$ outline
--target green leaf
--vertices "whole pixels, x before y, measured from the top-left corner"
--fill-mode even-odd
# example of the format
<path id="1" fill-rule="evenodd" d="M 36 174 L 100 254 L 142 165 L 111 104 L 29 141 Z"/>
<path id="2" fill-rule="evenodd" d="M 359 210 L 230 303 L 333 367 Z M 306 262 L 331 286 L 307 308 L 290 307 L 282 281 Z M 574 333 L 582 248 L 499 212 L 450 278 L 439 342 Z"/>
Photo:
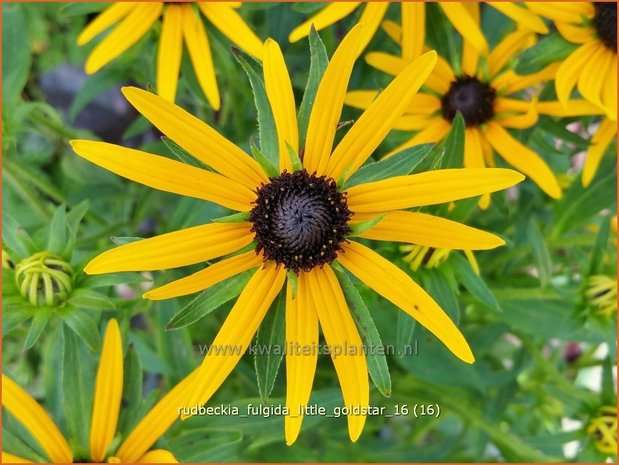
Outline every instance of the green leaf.
<path id="1" fill-rule="evenodd" d="M 424 144 L 404 149 L 391 157 L 372 163 L 365 164 L 351 176 L 345 184 L 345 190 L 356 185 L 387 179 L 396 176 L 409 175 L 432 151 L 432 144 Z"/>
<path id="2" fill-rule="evenodd" d="M 231 454 L 239 448 L 241 444 L 242 434 L 237 431 L 221 431 L 217 432 L 209 430 L 205 431 L 198 429 L 185 432 L 180 434 L 169 441 L 171 449 L 179 461 L 186 463 L 225 462 L 231 458 Z"/>
<path id="3" fill-rule="evenodd" d="M 214 219 L 213 222 L 220 223 L 239 223 L 247 221 L 249 217 L 249 212 L 240 212 L 234 214 Z"/>
<path id="4" fill-rule="evenodd" d="M 299 147 L 305 147 L 307 131 L 310 116 L 316 96 L 319 85 L 329 62 L 325 47 L 314 27 L 312 26 L 309 36 L 310 54 L 310 68 L 304 95 L 299 110 L 298 118 L 299 128 L 299 138 L 300 142 Z"/>
<path id="5" fill-rule="evenodd" d="M 537 72 L 552 63 L 564 60 L 568 56 L 580 46 L 566 40 L 557 32 L 547 35 L 540 40 L 533 46 L 521 53 L 516 69 L 517 73 L 523 75 L 531 74 Z"/>
<path id="6" fill-rule="evenodd" d="M 138 241 L 145 239 L 141 237 L 129 236 L 111 236 L 110 239 L 114 244 L 119 245 L 119 246 Z"/>
<path id="7" fill-rule="evenodd" d="M 37 309 L 33 319 L 24 344 L 24 350 L 29 350 L 35 345 L 46 328 L 50 319 L 52 314 L 52 310 L 46 307 L 42 307 Z"/>
<path id="8" fill-rule="evenodd" d="M 416 320 L 411 317 L 403 311 L 397 311 L 396 324 L 396 353 L 398 357 L 407 359 L 411 349 L 416 343 L 414 337 L 416 326 Z"/>
<path id="9" fill-rule="evenodd" d="M 451 124 L 451 129 L 445 140 L 445 150 L 444 155 L 441 160 L 441 169 L 454 168 L 463 168 L 464 164 L 465 125 L 464 119 L 461 113 L 457 111 L 456 115 Z"/>
<path id="10" fill-rule="evenodd" d="M 454 33 L 454 29 L 450 22 L 437 3 L 429 2 L 426 6 L 426 23 L 433 26 L 427 28 L 426 34 L 427 34 L 426 40 L 430 49 L 434 49 L 451 64 L 456 76 L 460 75 L 461 64 L 459 49 L 462 46 L 453 39 L 458 35 Z"/>
<path id="11" fill-rule="evenodd" d="M 460 318 L 460 308 L 455 288 L 450 281 L 449 275 L 444 274 L 441 269 L 435 268 L 436 269 L 424 270 L 420 273 L 423 283 L 423 287 L 434 299 L 437 303 L 449 316 L 452 321 L 457 325 Z"/>
<path id="12" fill-rule="evenodd" d="M 37 248 L 30 236 L 10 214 L 4 212 L 2 223 L 2 235 L 3 245 L 9 252 L 13 260 L 17 263 L 23 259 L 37 252 Z"/>
<path id="13" fill-rule="evenodd" d="M 5 110 L 14 108 L 19 100 L 22 91 L 26 84 L 31 65 L 30 40 L 24 12 L 24 5 L 12 3 L 3 5 L 2 10 L 2 91 L 3 115 L 10 115 Z"/>
<path id="14" fill-rule="evenodd" d="M 71 305 L 77 308 L 97 309 L 104 310 L 110 310 L 116 308 L 115 304 L 105 295 L 96 291 L 88 289 L 76 289 L 71 295 L 67 302 Z"/>
<path id="15" fill-rule="evenodd" d="M 372 228 L 382 221 L 384 217 L 385 217 L 387 213 L 378 214 L 378 215 L 370 220 L 358 223 L 353 223 L 349 225 L 351 229 L 350 236 L 359 236 L 364 232 Z"/>
<path id="16" fill-rule="evenodd" d="M 150 129 L 151 125 L 150 121 L 141 115 L 138 115 L 132 123 L 126 128 L 121 137 L 124 140 L 130 139 L 138 136 L 144 133 Z"/>
<path id="17" fill-rule="evenodd" d="M 544 238 L 536 222 L 531 220 L 530 220 L 528 225 L 527 232 L 528 241 L 531 246 L 534 259 L 536 263 L 542 288 L 550 284 L 552 276 L 552 265 L 550 255 Z"/>
<path id="18" fill-rule="evenodd" d="M 59 13 L 60 15 L 69 16 L 82 16 L 90 14 L 99 12 L 108 6 L 106 3 L 100 2 L 89 2 L 85 3 L 81 2 L 71 2 L 66 4 L 65 4 L 60 8 Z"/>
<path id="19" fill-rule="evenodd" d="M 254 95 L 254 99 L 258 115 L 258 124 L 260 147 L 261 154 L 275 167 L 279 167 L 279 143 L 274 118 L 262 75 L 262 66 L 254 59 L 238 48 L 234 47 L 232 49 L 233 54 L 245 71 L 249 79 Z"/>
<path id="20" fill-rule="evenodd" d="M 614 385 L 613 367 L 614 365 L 610 357 L 606 357 L 603 362 L 602 367 L 602 380 L 601 387 L 600 400 L 603 405 L 615 405 L 616 401 L 616 395 Z"/>
<path id="21" fill-rule="evenodd" d="M 110 89 L 118 86 L 123 80 L 124 76 L 119 70 L 112 68 L 105 68 L 95 74 L 88 77 L 88 78 L 75 97 L 69 111 L 69 117 L 71 121 L 75 121 L 75 119 L 85 107 L 95 99 L 99 95 Z"/>
<path id="22" fill-rule="evenodd" d="M 182 328 L 192 324 L 218 308 L 223 304 L 228 301 L 239 295 L 253 274 L 254 270 L 247 271 L 214 285 L 203 291 L 194 299 L 171 318 L 166 327 L 166 330 L 174 330 Z"/>
<path id="23" fill-rule="evenodd" d="M 590 261 L 588 274 L 592 275 L 596 274 L 604 258 L 607 249 L 610 233 L 610 216 L 608 215 L 602 219 L 599 231 L 596 237 Z"/>
<path id="24" fill-rule="evenodd" d="M 335 268 L 335 272 L 341 285 L 350 310 L 356 325 L 367 351 L 366 356 L 369 374 L 373 382 L 381 393 L 386 397 L 391 397 L 391 380 L 387 363 L 383 344 L 375 324 L 369 311 L 366 305 L 358 291 L 346 274 L 342 270 Z"/>
<path id="25" fill-rule="evenodd" d="M 66 227 L 68 231 L 66 239 L 66 244 L 61 256 L 70 259 L 76 244 L 76 240 L 80 224 L 89 209 L 90 205 L 89 200 L 84 200 L 69 211 L 66 215 L 66 220 L 67 222 Z"/>
<path id="26" fill-rule="evenodd" d="M 124 378 L 122 400 L 123 407 L 120 413 L 118 427 L 118 431 L 124 435 L 128 434 L 136 424 L 139 418 L 139 414 L 142 404 L 143 380 L 143 372 L 141 363 L 138 354 L 134 347 L 130 345 L 127 350 L 124 361 Z"/>
<path id="27" fill-rule="evenodd" d="M 83 340 L 93 352 L 98 352 L 101 347 L 101 337 L 99 332 L 98 325 L 94 318 L 87 312 L 79 309 L 68 309 L 60 313 L 63 320 L 73 332 Z"/>
<path id="28" fill-rule="evenodd" d="M 67 235 L 66 206 L 63 204 L 57 208 L 52 219 L 49 231 L 49 237 L 47 245 L 47 250 L 56 254 L 61 254 L 66 247 Z"/>
<path id="29" fill-rule="evenodd" d="M 189 165 L 203 169 L 207 169 L 207 166 L 199 160 L 194 157 L 173 141 L 166 136 L 161 136 L 161 139 L 165 145 L 176 158 L 183 163 Z"/>
<path id="30" fill-rule="evenodd" d="M 261 324 L 257 333 L 256 340 L 256 351 L 254 359 L 254 364 L 258 386 L 261 398 L 266 401 L 271 393 L 274 385 L 285 350 L 286 339 L 285 338 L 285 322 L 286 292 L 285 287 L 275 300 Z"/>
<path id="31" fill-rule="evenodd" d="M 458 280 L 471 294 L 475 298 L 485 305 L 497 311 L 502 311 L 499 303 L 490 290 L 483 279 L 478 275 L 475 272 L 468 260 L 458 253 L 451 253 L 449 260 L 449 264 L 453 270 Z"/>
<path id="32" fill-rule="evenodd" d="M 36 463 L 45 463 L 47 461 L 41 453 L 38 453 L 17 435 L 4 427 L 11 423 L 17 423 L 17 420 L 8 412 L 3 412 L 2 443 L 2 449 L 5 451 L 9 451 L 18 456 L 32 461 Z"/>
<path id="33" fill-rule="evenodd" d="M 152 282 L 152 280 L 138 273 L 128 272 L 123 272 L 121 273 L 112 273 L 104 275 L 96 275 L 88 276 L 80 283 L 82 287 L 91 289 L 95 288 L 111 286 L 122 284 L 136 284 L 148 282 Z"/>
<path id="34" fill-rule="evenodd" d="M 2 334 L 3 336 L 11 332 L 18 326 L 22 323 L 29 319 L 33 316 L 32 312 L 23 308 L 19 308 L 17 305 L 7 308 L 6 298 L 7 297 L 3 296 L 3 302 L 2 325 Z"/>
<path id="35" fill-rule="evenodd" d="M 275 177 L 280 176 L 277 167 L 271 161 L 266 158 L 258 148 L 254 144 L 252 140 L 250 143 L 250 149 L 254 157 L 264 170 L 268 177 Z"/>
<path id="36" fill-rule="evenodd" d="M 291 160 L 292 168 L 293 172 L 298 171 L 303 169 L 303 165 L 300 159 L 298 154 L 289 143 L 287 143 L 287 147 L 290 160 Z"/>

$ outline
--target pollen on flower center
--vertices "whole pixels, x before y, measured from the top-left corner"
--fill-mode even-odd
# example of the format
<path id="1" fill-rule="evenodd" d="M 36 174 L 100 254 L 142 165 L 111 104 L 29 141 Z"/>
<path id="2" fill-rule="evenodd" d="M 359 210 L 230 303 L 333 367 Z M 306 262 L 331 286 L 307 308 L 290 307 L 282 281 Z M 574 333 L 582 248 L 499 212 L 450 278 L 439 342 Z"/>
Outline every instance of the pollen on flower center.
<path id="1" fill-rule="evenodd" d="M 450 88 L 441 100 L 443 117 L 449 121 L 452 121 L 458 111 L 461 113 L 467 126 L 474 126 L 482 124 L 490 119 L 494 116 L 494 111 L 495 89 L 490 86 L 479 81 L 477 78 L 465 75 L 457 78 L 451 84 Z"/>
<path id="2" fill-rule="evenodd" d="M 293 173 L 283 172 L 278 178 L 271 178 L 269 184 L 264 184 L 259 188 L 255 206 L 251 211 L 249 219 L 252 223 L 257 244 L 256 251 L 263 253 L 265 260 L 272 260 L 297 274 L 300 270 L 309 271 L 316 266 L 331 262 L 335 259 L 341 243 L 350 231 L 348 223 L 352 214 L 348 208 L 345 193 L 338 192 L 335 180 L 324 176 L 310 175 L 305 169 Z"/>
<path id="3" fill-rule="evenodd" d="M 617 4 L 614 2 L 594 2 L 595 10 L 594 25 L 600 39 L 604 44 L 607 47 L 613 51 L 617 52 Z"/>

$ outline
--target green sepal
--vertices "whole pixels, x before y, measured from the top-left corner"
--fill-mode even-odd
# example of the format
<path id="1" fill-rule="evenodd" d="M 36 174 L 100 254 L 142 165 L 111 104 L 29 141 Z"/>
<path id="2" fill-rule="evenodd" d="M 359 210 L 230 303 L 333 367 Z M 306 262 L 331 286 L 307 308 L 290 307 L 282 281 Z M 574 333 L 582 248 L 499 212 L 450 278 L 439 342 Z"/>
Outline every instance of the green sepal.
<path id="1" fill-rule="evenodd" d="M 303 166 L 298 154 L 297 153 L 289 143 L 286 143 L 288 151 L 289 156 L 291 161 L 292 167 L 293 172 L 295 172 L 303 169 Z"/>
<path id="2" fill-rule="evenodd" d="M 48 307 L 40 307 L 37 308 L 25 341 L 23 346 L 24 350 L 30 350 L 37 342 L 45 330 L 52 315 L 52 309 Z"/>
<path id="3" fill-rule="evenodd" d="M 276 167 L 271 161 L 267 159 L 254 143 L 250 140 L 250 149 L 254 157 L 263 169 L 269 178 L 278 177 L 280 173 Z"/>
<path id="4" fill-rule="evenodd" d="M 226 216 L 214 219 L 213 222 L 218 223 L 240 223 L 245 222 L 249 218 L 250 214 L 249 212 L 238 212 L 240 213 L 233 214 Z"/>
<path id="5" fill-rule="evenodd" d="M 377 225 L 381 221 L 383 220 L 387 213 L 385 212 L 369 220 L 363 222 L 357 223 L 350 223 L 349 226 L 351 230 L 349 236 L 358 236 L 362 234 Z"/>
<path id="6" fill-rule="evenodd" d="M 287 282 L 290 284 L 291 288 L 292 298 L 296 300 L 298 281 L 298 275 L 293 271 L 288 269 L 287 274 Z"/>

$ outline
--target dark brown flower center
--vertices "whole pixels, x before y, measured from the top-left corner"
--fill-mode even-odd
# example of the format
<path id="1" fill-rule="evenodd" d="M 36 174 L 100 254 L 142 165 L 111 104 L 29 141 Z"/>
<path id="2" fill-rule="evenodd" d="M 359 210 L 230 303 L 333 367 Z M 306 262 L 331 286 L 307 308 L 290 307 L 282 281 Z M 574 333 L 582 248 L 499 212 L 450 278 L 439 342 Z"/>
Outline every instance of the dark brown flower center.
<path id="1" fill-rule="evenodd" d="M 253 224 L 257 252 L 262 252 L 266 260 L 272 260 L 297 274 L 300 270 L 309 271 L 316 266 L 332 262 L 336 257 L 341 244 L 350 230 L 348 223 L 351 217 L 345 194 L 338 191 L 334 180 L 325 176 L 310 175 L 305 169 L 293 173 L 283 172 L 278 178 L 270 178 L 269 184 L 264 184 L 259 188 L 255 207 L 251 210 L 249 219 Z"/>
<path id="2" fill-rule="evenodd" d="M 461 113 L 467 126 L 475 126 L 483 124 L 494 116 L 494 110 L 495 90 L 490 86 L 481 82 L 475 77 L 464 75 L 452 82 L 448 91 L 443 97 L 441 101 L 442 105 L 442 114 L 445 119 L 451 122 L 458 111 Z"/>
<path id="3" fill-rule="evenodd" d="M 617 4 L 614 2 L 594 2 L 595 14 L 593 23 L 599 37 L 606 47 L 616 52 L 617 48 Z"/>

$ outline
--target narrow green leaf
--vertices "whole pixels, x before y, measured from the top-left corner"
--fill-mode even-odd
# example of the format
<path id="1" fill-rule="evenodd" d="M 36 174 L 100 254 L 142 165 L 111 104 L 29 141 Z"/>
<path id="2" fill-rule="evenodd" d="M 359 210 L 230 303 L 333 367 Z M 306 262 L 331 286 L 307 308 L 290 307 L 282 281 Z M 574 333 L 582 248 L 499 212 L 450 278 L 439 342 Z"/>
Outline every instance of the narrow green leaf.
<path id="1" fill-rule="evenodd" d="M 7 4 L 2 7 L 2 86 L 2 97 L 3 109 L 10 109 L 14 108 L 27 81 L 31 65 L 30 41 L 23 4 Z"/>
<path id="2" fill-rule="evenodd" d="M 289 156 L 292 164 L 292 168 L 293 172 L 298 171 L 303 169 L 303 165 L 296 151 L 287 143 L 287 147 Z"/>
<path id="3" fill-rule="evenodd" d="M 85 107 L 99 95 L 110 89 L 118 86 L 119 82 L 123 81 L 124 75 L 117 70 L 108 68 L 104 68 L 99 72 L 88 77 L 88 78 L 75 97 L 69 111 L 69 117 L 71 121 L 75 121 L 75 119 Z"/>
<path id="4" fill-rule="evenodd" d="M 47 246 L 47 250 L 60 255 L 66 247 L 67 235 L 66 206 L 62 203 L 56 210 L 52 219 L 49 231 L 49 236 Z"/>
<path id="5" fill-rule="evenodd" d="M 130 139 L 138 136 L 144 133 L 150 129 L 151 125 L 150 121 L 141 115 L 138 115 L 132 123 L 126 128 L 121 137 L 123 141 L 124 140 Z"/>
<path id="6" fill-rule="evenodd" d="M 106 8 L 106 3 L 100 2 L 90 2 L 86 3 L 78 2 L 71 2 L 63 5 L 59 10 L 59 14 L 65 16 L 81 16 L 99 12 Z"/>
<path id="7" fill-rule="evenodd" d="M 613 368 L 614 364 L 611 357 L 606 357 L 603 362 L 602 367 L 602 380 L 601 387 L 600 400 L 603 405 L 615 405 L 616 401 L 616 395 L 614 385 L 615 376 L 613 374 Z"/>
<path id="8" fill-rule="evenodd" d="M 174 330 L 182 328 L 192 324 L 218 308 L 223 304 L 228 301 L 239 295 L 253 274 L 255 270 L 249 270 L 245 272 L 214 285 L 203 291 L 194 299 L 173 316 L 168 323 L 166 330 Z"/>
<path id="9" fill-rule="evenodd" d="M 84 280 L 80 282 L 80 287 L 91 289 L 116 285 L 121 284 L 136 284 L 148 282 L 152 282 L 152 280 L 138 273 L 128 272 L 123 272 L 121 273 L 112 273 L 104 275 L 98 275 L 86 276 Z"/>
<path id="10" fill-rule="evenodd" d="M 552 276 L 552 266 L 549 252 L 543 236 L 537 224 L 533 221 L 529 221 L 527 232 L 528 241 L 531 246 L 533 254 L 537 267 L 541 284 L 544 287 L 550 284 Z"/>
<path id="11" fill-rule="evenodd" d="M 200 429 L 193 429 L 174 437 L 169 441 L 171 450 L 177 451 L 177 457 L 181 462 L 186 463 L 224 462 L 229 460 L 235 451 L 240 448 L 242 437 L 241 431 L 221 431 L 215 432 L 211 430 L 204 431 Z"/>
<path id="12" fill-rule="evenodd" d="M 591 257 L 588 274 L 593 275 L 597 273 L 598 269 L 602 262 L 606 252 L 608 245 L 610 233 L 610 216 L 607 216 L 602 219 L 599 231 L 596 238 Z"/>
<path id="13" fill-rule="evenodd" d="M 79 309 L 70 308 L 60 313 L 63 320 L 73 332 L 83 340 L 93 352 L 98 352 L 101 347 L 101 338 L 96 320 L 87 312 Z"/>
<path id="14" fill-rule="evenodd" d="M 72 256 L 73 250 L 75 248 L 76 240 L 80 224 L 89 209 L 90 205 L 89 200 L 84 200 L 74 207 L 66 214 L 67 227 L 67 234 L 65 247 L 62 252 L 61 256 L 69 260 Z"/>
<path id="15" fill-rule="evenodd" d="M 458 253 L 452 253 L 448 262 L 455 274 L 459 282 L 469 291 L 471 295 L 485 305 L 497 311 L 502 311 L 499 303 L 488 287 L 485 282 L 480 276 L 476 274 L 468 260 Z"/>
<path id="16" fill-rule="evenodd" d="M 43 455 L 43 451 L 39 452 L 35 451 L 32 447 L 11 431 L 4 427 L 10 424 L 18 423 L 16 419 L 8 412 L 3 412 L 2 443 L 2 449 L 23 458 L 28 459 L 36 463 L 44 463 L 48 461 Z"/>
<path id="17" fill-rule="evenodd" d="M 258 386 L 261 398 L 266 401 L 272 391 L 285 350 L 285 322 L 286 290 L 283 289 L 270 308 L 259 328 L 256 338 L 256 352 L 254 358 L 254 364 Z"/>
<path id="18" fill-rule="evenodd" d="M 465 125 L 464 119 L 461 113 L 457 111 L 456 115 L 451 124 L 451 129 L 445 141 L 445 153 L 441 160 L 441 169 L 454 168 L 462 168 L 464 164 Z"/>
<path id="19" fill-rule="evenodd" d="M 37 342 L 47 326 L 52 314 L 52 310 L 50 308 L 42 307 L 37 309 L 33 319 L 23 347 L 24 347 L 24 350 L 28 350 L 32 348 Z"/>
<path id="20" fill-rule="evenodd" d="M 203 169 L 207 169 L 207 166 L 199 160 L 194 157 L 176 143 L 166 136 L 160 136 L 163 143 L 176 158 L 183 163 L 189 165 Z"/>
<path id="21" fill-rule="evenodd" d="M 250 149 L 253 155 L 256 160 L 264 170 L 269 178 L 279 176 L 278 170 L 274 164 L 264 156 L 262 152 L 256 147 L 252 141 L 250 144 Z"/>
<path id="22" fill-rule="evenodd" d="M 347 302 L 356 325 L 367 351 L 366 357 L 370 376 L 373 382 L 381 393 L 386 397 L 391 397 L 391 380 L 387 363 L 383 344 L 375 324 L 369 311 L 359 292 L 343 270 L 337 268 L 336 266 L 335 271 L 344 293 Z"/>
<path id="23" fill-rule="evenodd" d="M 300 147 L 305 147 L 307 131 L 310 116 L 316 96 L 317 90 L 329 62 L 325 46 L 313 26 L 312 27 L 309 35 L 310 55 L 310 68 L 306 86 L 298 114 Z"/>
<path id="24" fill-rule="evenodd" d="M 88 289 L 76 289 L 71 295 L 67 302 L 71 305 L 77 308 L 108 310 L 116 308 L 115 304 L 105 295 L 96 291 Z"/>
<path id="25" fill-rule="evenodd" d="M 119 246 L 138 241 L 145 239 L 141 237 L 121 236 L 111 236 L 110 238 L 113 243 Z"/>
<path id="26" fill-rule="evenodd" d="M 383 220 L 387 213 L 383 213 L 378 215 L 370 220 L 358 223 L 354 223 L 349 225 L 351 229 L 350 236 L 358 236 L 375 226 Z"/>
<path id="27" fill-rule="evenodd" d="M 580 46 L 566 40 L 558 33 L 556 32 L 545 36 L 533 46 L 521 53 L 516 68 L 517 73 L 523 75 L 531 74 L 539 71 L 553 62 L 562 61 Z"/>
<path id="28" fill-rule="evenodd" d="M 33 316 L 32 312 L 23 308 L 19 308 L 19 306 L 15 305 L 8 307 L 6 301 L 6 297 L 3 296 L 3 303 L 2 326 L 2 334 L 3 336 L 11 332 L 18 326 Z"/>
<path id="29" fill-rule="evenodd" d="M 36 252 L 37 248 L 30 236 L 10 214 L 4 212 L 2 223 L 2 235 L 3 245 L 10 253 L 13 260 L 17 263 L 23 259 L 28 257 Z"/>
<path id="30" fill-rule="evenodd" d="M 118 431 L 125 436 L 131 431 L 136 424 L 139 418 L 138 414 L 141 408 L 142 403 L 143 381 L 143 375 L 142 366 L 138 354 L 134 347 L 130 345 L 127 350 L 124 361 L 124 378 L 122 400 L 123 409 L 121 409 L 118 426 Z"/>
<path id="31" fill-rule="evenodd" d="M 249 217 L 249 212 L 240 212 L 235 214 L 234 214 L 214 219 L 213 222 L 220 223 L 238 223 L 245 222 Z"/>
<path id="32" fill-rule="evenodd" d="M 434 268 L 436 269 L 423 270 L 420 274 L 424 289 L 430 294 L 437 303 L 449 316 L 452 321 L 457 325 L 460 318 L 460 307 L 456 293 L 456 288 L 457 284 L 451 282 L 448 275 L 444 274 L 442 269 Z"/>
<path id="33" fill-rule="evenodd" d="M 403 311 L 397 311 L 396 324 L 396 355 L 401 358 L 406 358 L 412 348 L 416 343 L 413 336 L 414 336 L 416 327 L 416 320 L 411 317 Z"/>

